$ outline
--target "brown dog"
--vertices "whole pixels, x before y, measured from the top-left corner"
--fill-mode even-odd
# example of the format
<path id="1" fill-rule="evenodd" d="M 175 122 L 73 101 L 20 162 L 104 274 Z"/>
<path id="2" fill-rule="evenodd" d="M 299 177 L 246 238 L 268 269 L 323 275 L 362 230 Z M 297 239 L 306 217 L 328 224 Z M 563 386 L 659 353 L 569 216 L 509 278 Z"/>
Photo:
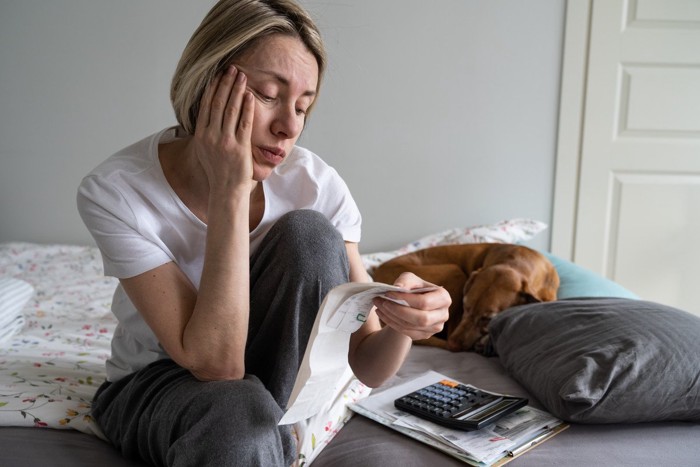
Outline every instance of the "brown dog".
<path id="1" fill-rule="evenodd" d="M 431 247 L 400 256 L 382 264 L 373 273 L 374 280 L 392 284 L 402 272 L 412 272 L 426 281 L 442 286 L 448 291 L 452 299 L 446 331 L 418 343 L 446 348 L 453 351 L 466 350 L 481 350 L 488 336 L 488 324 L 496 314 L 509 307 L 528 303 L 555 300 L 560 281 L 555 268 L 542 254 L 525 246 L 495 243 L 476 243 Z M 438 336 L 447 336 L 447 342 Z"/>

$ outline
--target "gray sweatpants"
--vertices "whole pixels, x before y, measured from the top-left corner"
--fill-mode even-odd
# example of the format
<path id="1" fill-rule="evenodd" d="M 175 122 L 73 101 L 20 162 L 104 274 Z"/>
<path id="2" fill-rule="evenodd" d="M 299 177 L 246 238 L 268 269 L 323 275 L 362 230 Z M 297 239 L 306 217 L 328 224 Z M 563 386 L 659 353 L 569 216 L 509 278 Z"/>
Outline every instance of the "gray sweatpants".
<path id="1" fill-rule="evenodd" d="M 296 459 L 296 445 L 289 426 L 277 426 L 294 383 L 317 311 L 327 292 L 335 286 L 348 281 L 349 273 L 347 257 L 342 237 L 323 215 L 311 210 L 292 211 L 280 219 L 267 235 L 251 259 L 251 305 L 245 360 L 247 373 L 245 379 L 232 381 L 201 382 L 171 360 L 160 360 L 116 382 L 103 384 L 94 399 L 92 413 L 107 437 L 127 458 L 140 458 L 153 465 L 182 466 L 289 466 Z"/>

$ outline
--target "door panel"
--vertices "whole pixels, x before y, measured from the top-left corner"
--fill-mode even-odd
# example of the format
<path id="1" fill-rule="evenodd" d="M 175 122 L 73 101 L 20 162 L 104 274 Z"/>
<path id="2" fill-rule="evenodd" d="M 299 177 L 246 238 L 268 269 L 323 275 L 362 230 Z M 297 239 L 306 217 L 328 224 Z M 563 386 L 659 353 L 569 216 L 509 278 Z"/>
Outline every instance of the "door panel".
<path id="1" fill-rule="evenodd" d="M 700 2 L 677 0 L 596 0 L 591 3 L 588 56 L 583 97 L 575 223 L 572 251 L 572 260 L 620 283 L 645 298 L 677 306 L 700 315 L 700 296 L 694 290 L 700 282 L 700 221 Z"/>
<path id="2" fill-rule="evenodd" d="M 697 246 L 700 229 L 700 217 L 697 212 L 700 205 L 700 176 L 644 173 L 620 173 L 616 173 L 613 191 L 616 223 L 611 230 L 616 235 L 611 241 L 611 259 L 607 275 L 623 285 L 635 289 L 638 294 L 647 299 L 690 310 L 697 310 L 698 266 L 700 262 L 700 250 Z"/>

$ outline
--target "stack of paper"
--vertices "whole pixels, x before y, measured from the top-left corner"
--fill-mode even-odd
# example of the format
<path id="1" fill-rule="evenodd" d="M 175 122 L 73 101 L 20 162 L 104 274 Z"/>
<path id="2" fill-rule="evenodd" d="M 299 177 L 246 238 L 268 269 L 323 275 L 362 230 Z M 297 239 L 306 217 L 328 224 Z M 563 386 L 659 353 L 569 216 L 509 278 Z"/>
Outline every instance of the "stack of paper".
<path id="1" fill-rule="evenodd" d="M 431 384 L 450 378 L 434 371 L 430 371 L 417 378 L 376 394 L 349 406 L 354 411 L 369 418 L 449 454 L 471 465 L 484 466 L 502 464 L 557 433 L 567 427 L 562 421 L 543 411 L 527 406 L 482 429 L 473 431 L 465 431 L 450 429 L 404 412 L 394 407 L 394 400 Z"/>

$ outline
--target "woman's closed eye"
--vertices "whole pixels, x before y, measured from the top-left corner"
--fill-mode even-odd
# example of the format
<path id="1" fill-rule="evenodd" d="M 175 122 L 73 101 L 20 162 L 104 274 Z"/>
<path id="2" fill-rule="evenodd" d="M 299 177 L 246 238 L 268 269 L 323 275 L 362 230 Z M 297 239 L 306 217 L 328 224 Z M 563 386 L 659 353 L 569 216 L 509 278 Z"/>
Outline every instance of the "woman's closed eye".
<path id="1" fill-rule="evenodd" d="M 278 100 L 278 97 L 272 96 L 252 88 L 248 88 L 253 95 L 261 102 L 267 104 L 271 104 Z M 304 107 L 297 107 L 294 112 L 299 116 L 306 116 L 308 109 Z"/>
<path id="2" fill-rule="evenodd" d="M 261 93 L 261 92 L 254 89 L 249 88 L 250 90 L 256 98 L 262 102 L 266 103 L 270 103 L 274 101 L 276 98 L 272 96 Z"/>

